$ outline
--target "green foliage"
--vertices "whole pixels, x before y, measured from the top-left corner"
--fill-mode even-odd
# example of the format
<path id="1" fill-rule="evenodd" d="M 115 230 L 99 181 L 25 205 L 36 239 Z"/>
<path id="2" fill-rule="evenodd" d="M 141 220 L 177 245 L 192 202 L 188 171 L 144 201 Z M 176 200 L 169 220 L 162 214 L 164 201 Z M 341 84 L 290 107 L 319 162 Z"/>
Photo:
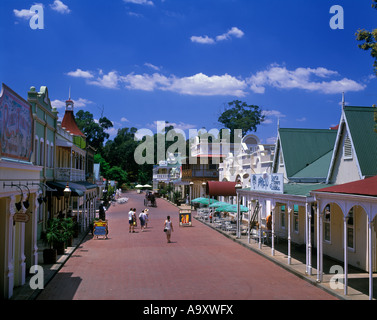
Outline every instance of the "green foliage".
<path id="1" fill-rule="evenodd" d="M 234 130 L 238 129 L 242 130 L 242 136 L 246 135 L 250 131 L 257 132 L 257 126 L 261 124 L 264 120 L 264 115 L 262 115 L 262 110 L 258 106 L 254 105 L 247 105 L 247 103 L 236 100 L 228 103 L 226 110 L 222 113 L 217 120 L 227 128 L 231 130 L 231 135 L 234 134 Z"/>
<path id="2" fill-rule="evenodd" d="M 51 248 L 54 243 L 64 242 L 74 235 L 74 232 L 75 224 L 72 218 L 66 218 L 62 219 L 54 218 L 48 221 L 48 223 L 46 231 L 46 239 Z"/>
<path id="3" fill-rule="evenodd" d="M 359 48 L 366 51 L 370 51 L 372 58 L 374 58 L 374 72 L 377 76 L 377 29 L 371 30 L 373 31 L 368 31 L 364 29 L 359 29 L 356 34 L 356 40 L 358 41 L 362 41 L 363 43 L 358 45 Z M 377 9 L 377 0 L 373 0 L 372 8 Z"/>
<path id="4" fill-rule="evenodd" d="M 122 168 L 118 166 L 115 166 L 108 170 L 108 179 L 117 181 L 118 186 L 120 186 L 124 183 L 128 181 L 127 178 L 127 173 Z"/>
<path id="5" fill-rule="evenodd" d="M 78 126 L 82 132 L 86 135 L 87 139 L 87 143 L 97 150 L 102 150 L 104 141 L 109 138 L 109 134 L 104 131 L 114 126 L 111 121 L 105 117 L 101 117 L 98 123 L 95 122 L 92 114 L 88 111 L 79 110 L 76 114 L 75 119 Z"/>

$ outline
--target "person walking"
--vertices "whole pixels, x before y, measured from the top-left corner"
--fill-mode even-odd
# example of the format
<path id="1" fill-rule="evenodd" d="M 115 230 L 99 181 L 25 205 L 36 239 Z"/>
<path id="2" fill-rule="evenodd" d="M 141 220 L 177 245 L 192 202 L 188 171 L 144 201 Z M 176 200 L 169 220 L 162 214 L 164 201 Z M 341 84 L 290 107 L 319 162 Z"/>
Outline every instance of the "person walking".
<path id="1" fill-rule="evenodd" d="M 139 215 L 140 224 L 141 232 L 143 232 L 145 228 L 145 216 L 146 218 L 145 210 L 143 210 Z"/>
<path id="2" fill-rule="evenodd" d="M 130 210 L 128 214 L 129 220 L 129 233 L 134 232 L 135 232 L 134 229 L 136 223 L 136 219 L 134 211 L 135 210 L 134 208 L 130 208 Z"/>
<path id="3" fill-rule="evenodd" d="M 170 238 L 171 240 L 171 234 L 174 230 L 173 229 L 172 221 L 170 220 L 170 216 L 167 216 L 167 220 L 165 220 L 164 226 L 164 230 L 166 234 L 167 239 L 167 243 L 171 243 Z"/>
<path id="4" fill-rule="evenodd" d="M 147 209 L 144 209 L 145 217 L 145 227 L 146 229 L 148 224 L 149 218 L 149 209 L 145 208 Z"/>

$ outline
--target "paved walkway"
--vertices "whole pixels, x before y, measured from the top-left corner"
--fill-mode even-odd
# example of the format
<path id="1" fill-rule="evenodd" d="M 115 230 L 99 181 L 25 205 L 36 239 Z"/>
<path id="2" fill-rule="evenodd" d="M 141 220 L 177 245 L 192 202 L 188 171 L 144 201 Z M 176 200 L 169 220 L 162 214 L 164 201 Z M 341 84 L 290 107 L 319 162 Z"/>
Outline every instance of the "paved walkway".
<path id="1" fill-rule="evenodd" d="M 192 227 L 178 227 L 178 208 L 162 199 L 158 199 L 158 208 L 150 208 L 150 221 L 147 231 L 128 234 L 128 212 L 130 207 L 135 207 L 139 213 L 143 208 L 143 194 L 127 193 L 129 203 L 112 206 L 107 213 L 110 231 L 108 240 L 98 240 L 89 235 L 85 238 L 37 298 L 41 300 L 90 300 L 94 299 L 113 300 L 259 300 L 269 299 L 326 300 L 336 299 L 333 295 L 286 270 L 257 253 L 224 236 L 215 230 L 194 219 Z M 167 215 L 171 215 L 175 229 L 172 235 L 172 243 L 167 243 L 163 228 L 163 222 Z"/>

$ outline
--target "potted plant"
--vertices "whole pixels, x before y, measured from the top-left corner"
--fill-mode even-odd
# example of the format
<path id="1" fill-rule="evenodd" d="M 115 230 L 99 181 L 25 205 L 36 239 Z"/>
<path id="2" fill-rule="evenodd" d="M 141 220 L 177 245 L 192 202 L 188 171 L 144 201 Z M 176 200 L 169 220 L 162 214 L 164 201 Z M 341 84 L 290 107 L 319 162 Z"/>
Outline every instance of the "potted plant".
<path id="1" fill-rule="evenodd" d="M 65 218 L 61 220 L 62 237 L 66 246 L 72 246 L 73 239 L 74 233 L 74 222 L 72 218 Z"/>
<path id="2" fill-rule="evenodd" d="M 49 246 L 49 248 L 44 249 L 43 254 L 44 263 L 47 264 L 52 264 L 56 263 L 57 259 L 57 249 L 52 247 L 57 239 L 58 239 L 59 235 L 57 219 L 53 219 L 48 221 L 48 225 L 46 230 L 43 235 L 43 240 L 46 241 Z"/>

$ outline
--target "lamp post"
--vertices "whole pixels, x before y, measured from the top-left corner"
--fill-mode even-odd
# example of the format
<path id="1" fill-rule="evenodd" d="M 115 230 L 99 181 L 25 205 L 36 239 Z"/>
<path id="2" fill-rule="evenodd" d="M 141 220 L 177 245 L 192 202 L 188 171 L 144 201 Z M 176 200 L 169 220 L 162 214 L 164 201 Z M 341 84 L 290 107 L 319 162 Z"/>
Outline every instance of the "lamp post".
<path id="1" fill-rule="evenodd" d="M 236 183 L 235 187 L 237 195 L 237 200 L 236 198 L 237 204 L 237 230 L 236 237 L 239 238 L 241 237 L 240 226 L 240 210 L 239 195 L 237 191 L 238 190 L 242 188 L 242 184 L 241 186 L 240 181 L 237 181 L 237 185 Z"/>
<path id="2" fill-rule="evenodd" d="M 71 194 L 71 189 L 69 187 L 68 181 L 67 184 L 63 192 L 64 193 L 64 197 L 66 201 L 66 204 L 65 217 L 67 217 L 67 213 L 68 209 L 69 198 Z"/>
<path id="3" fill-rule="evenodd" d="M 192 190 L 194 183 L 191 181 L 189 185 L 190 185 L 190 208 L 192 211 L 192 201 L 191 203 L 192 199 Z"/>

